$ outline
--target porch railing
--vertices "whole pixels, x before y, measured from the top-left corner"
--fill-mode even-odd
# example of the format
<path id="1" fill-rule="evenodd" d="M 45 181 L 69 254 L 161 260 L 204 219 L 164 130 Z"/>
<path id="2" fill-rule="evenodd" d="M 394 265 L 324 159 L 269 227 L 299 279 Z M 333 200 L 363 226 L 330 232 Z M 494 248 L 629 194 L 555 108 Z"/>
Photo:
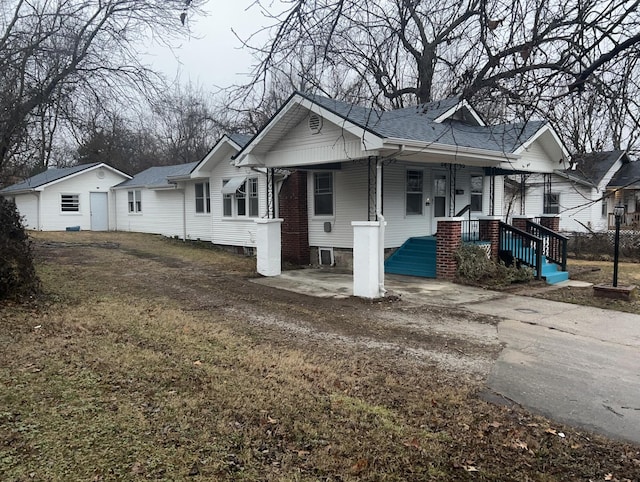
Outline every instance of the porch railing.
<path id="1" fill-rule="evenodd" d="M 550 229 L 535 222 L 527 220 L 526 225 L 526 229 L 528 233 L 542 239 L 542 253 L 548 260 L 561 266 L 561 271 L 566 271 L 567 261 L 567 244 L 568 238 Z"/>
<path id="2" fill-rule="evenodd" d="M 479 221 L 471 219 L 471 206 L 469 203 L 454 216 L 461 217 L 467 214 L 467 218 L 462 221 L 461 232 L 462 230 L 462 240 L 465 242 L 475 242 L 480 241 L 479 225 Z"/>
<path id="3" fill-rule="evenodd" d="M 640 212 L 635 212 L 633 213 L 625 213 L 621 220 L 621 229 L 626 230 L 640 230 Z M 615 229 L 615 217 L 613 213 L 608 213 L 608 229 L 611 230 Z"/>
<path id="4" fill-rule="evenodd" d="M 542 276 L 543 239 L 539 237 L 527 232 L 514 227 L 501 221 L 499 225 L 499 248 L 502 252 L 506 251 L 516 260 L 520 263 L 531 267 L 535 269 L 536 279 L 540 280 Z"/>

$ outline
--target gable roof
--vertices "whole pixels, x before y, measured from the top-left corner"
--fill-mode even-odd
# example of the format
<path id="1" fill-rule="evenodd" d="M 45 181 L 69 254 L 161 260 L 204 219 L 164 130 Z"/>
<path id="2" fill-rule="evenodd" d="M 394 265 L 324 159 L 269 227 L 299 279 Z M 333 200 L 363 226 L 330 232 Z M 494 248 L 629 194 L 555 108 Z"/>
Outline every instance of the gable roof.
<path id="1" fill-rule="evenodd" d="M 167 166 L 155 166 L 147 169 L 137 174 L 132 178 L 114 187 L 115 189 L 128 188 L 140 188 L 159 189 L 174 188 L 173 184 L 169 183 L 168 177 L 188 175 L 198 163 L 193 161 L 192 163 Z"/>
<path id="2" fill-rule="evenodd" d="M 0 190 L 1 194 L 8 194 L 29 191 L 39 188 L 43 188 L 47 185 L 79 173 L 99 167 L 105 167 L 130 179 L 128 175 L 108 165 L 101 162 L 97 162 L 62 168 L 50 168 L 23 181 Z"/>
<path id="3" fill-rule="evenodd" d="M 598 185 L 612 168 L 616 161 L 625 156 L 625 152 L 620 150 L 614 151 L 604 151 L 588 153 L 575 156 L 573 160 L 576 164 L 575 169 L 567 173 L 574 177 L 582 180 L 594 186 Z"/>
<path id="4" fill-rule="evenodd" d="M 352 104 L 321 96 L 295 92 L 255 137 L 239 152 L 240 165 L 250 165 L 256 163 L 246 155 L 268 151 L 278 138 L 286 134 L 287 126 L 296 125 L 314 104 L 326 116 L 349 132 L 361 137 L 364 149 L 381 148 L 385 143 L 397 145 L 411 145 L 416 149 L 445 149 L 450 150 L 467 149 L 495 157 L 518 155 L 515 151 L 522 146 L 545 126 L 546 122 L 540 121 L 492 126 L 485 126 L 480 118 L 467 103 L 455 97 L 411 107 L 387 111 Z M 457 119 L 456 112 L 463 112 L 465 121 Z M 276 125 L 282 121 L 282 126 Z"/>
<path id="5" fill-rule="evenodd" d="M 244 134 L 238 133 L 226 133 L 225 136 L 235 143 L 241 148 L 243 148 L 253 137 L 253 135 Z"/>
<path id="6" fill-rule="evenodd" d="M 623 164 L 621 168 L 617 171 L 607 185 L 607 188 L 616 189 L 624 188 L 631 189 L 640 189 L 640 161 L 630 161 Z"/>

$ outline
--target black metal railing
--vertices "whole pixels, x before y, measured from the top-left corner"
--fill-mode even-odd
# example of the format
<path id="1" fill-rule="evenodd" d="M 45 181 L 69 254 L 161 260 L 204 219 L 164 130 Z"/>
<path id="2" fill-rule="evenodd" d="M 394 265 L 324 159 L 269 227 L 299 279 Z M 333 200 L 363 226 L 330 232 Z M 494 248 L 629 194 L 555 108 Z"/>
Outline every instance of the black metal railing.
<path id="1" fill-rule="evenodd" d="M 540 224 L 527 220 L 526 225 L 527 232 L 542 239 L 542 253 L 548 260 L 561 266 L 561 271 L 566 271 L 567 263 L 567 246 L 568 238 Z"/>
<path id="2" fill-rule="evenodd" d="M 509 252 L 513 259 L 518 262 L 534 268 L 536 273 L 536 279 L 541 280 L 542 274 L 543 239 L 539 237 L 527 232 L 514 227 L 501 221 L 499 225 L 499 248 L 501 252 Z"/>
<path id="3" fill-rule="evenodd" d="M 455 216 L 457 217 L 461 217 L 467 214 L 467 218 L 462 221 L 461 231 L 462 237 L 463 242 L 476 242 L 480 240 L 479 225 L 479 221 L 471 218 L 471 204 L 468 204 L 459 211 Z"/>

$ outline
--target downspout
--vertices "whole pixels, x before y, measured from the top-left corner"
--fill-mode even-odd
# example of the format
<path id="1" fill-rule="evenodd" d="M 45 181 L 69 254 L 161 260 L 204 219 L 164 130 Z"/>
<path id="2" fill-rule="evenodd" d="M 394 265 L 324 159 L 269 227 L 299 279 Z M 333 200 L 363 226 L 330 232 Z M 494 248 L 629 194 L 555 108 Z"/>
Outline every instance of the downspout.
<path id="1" fill-rule="evenodd" d="M 182 189 L 183 199 L 183 242 L 186 242 L 187 229 L 186 222 L 186 186 Z M 176 187 L 177 189 L 177 185 L 176 183 Z"/>
<path id="2" fill-rule="evenodd" d="M 111 188 L 110 191 L 112 198 L 111 204 L 108 203 L 110 211 L 113 206 L 113 221 L 114 225 L 113 227 L 113 231 L 118 231 L 118 219 L 117 214 L 118 210 L 117 201 L 117 190 Z"/>
<path id="3" fill-rule="evenodd" d="M 378 259 L 379 263 L 378 276 L 378 281 L 379 295 L 384 296 L 386 292 L 384 284 L 385 277 L 384 274 L 384 258 L 385 236 L 385 219 L 382 213 L 382 172 L 383 162 L 404 152 L 406 146 L 402 145 L 399 145 L 399 149 L 395 152 L 381 159 L 378 159 L 376 165 L 376 217 L 380 224 L 379 231 L 379 254 Z"/>

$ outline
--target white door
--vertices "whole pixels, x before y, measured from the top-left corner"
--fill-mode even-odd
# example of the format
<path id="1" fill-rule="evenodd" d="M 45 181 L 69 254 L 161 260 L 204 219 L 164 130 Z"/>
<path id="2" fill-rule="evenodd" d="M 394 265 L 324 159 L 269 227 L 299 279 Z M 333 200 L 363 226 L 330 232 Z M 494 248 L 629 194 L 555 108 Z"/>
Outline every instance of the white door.
<path id="1" fill-rule="evenodd" d="M 433 218 L 446 217 L 448 214 L 448 196 L 447 190 L 448 178 L 446 172 L 434 172 L 433 185 L 433 198 L 432 202 L 433 208 Z"/>
<path id="2" fill-rule="evenodd" d="M 108 218 L 108 193 L 104 192 L 90 192 L 90 204 L 91 226 L 91 231 L 107 231 L 109 227 Z"/>

